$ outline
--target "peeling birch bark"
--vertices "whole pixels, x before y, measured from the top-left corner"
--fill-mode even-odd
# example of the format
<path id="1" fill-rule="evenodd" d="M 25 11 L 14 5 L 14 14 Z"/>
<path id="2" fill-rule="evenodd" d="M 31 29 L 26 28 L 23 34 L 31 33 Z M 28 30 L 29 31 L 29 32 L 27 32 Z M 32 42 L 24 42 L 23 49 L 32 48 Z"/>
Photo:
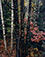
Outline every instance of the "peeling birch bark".
<path id="1" fill-rule="evenodd" d="M 2 4 L 1 0 L 0 0 L 0 4 L 1 16 L 2 23 L 3 33 L 4 42 L 5 48 L 6 53 L 7 52 L 7 48 L 6 39 L 5 29 L 4 20 L 3 15 Z"/>
<path id="2" fill-rule="evenodd" d="M 11 52 L 13 49 L 13 18 L 14 20 L 13 16 L 14 18 L 13 10 L 14 6 L 13 8 L 13 0 L 11 0 L 11 9 L 12 7 L 11 12 Z"/>

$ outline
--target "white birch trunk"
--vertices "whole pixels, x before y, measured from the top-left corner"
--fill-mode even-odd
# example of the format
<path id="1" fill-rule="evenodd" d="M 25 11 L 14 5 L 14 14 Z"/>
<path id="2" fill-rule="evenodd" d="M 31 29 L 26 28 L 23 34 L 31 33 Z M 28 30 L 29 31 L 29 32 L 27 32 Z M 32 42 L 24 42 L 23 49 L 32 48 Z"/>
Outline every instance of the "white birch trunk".
<path id="1" fill-rule="evenodd" d="M 13 49 L 13 18 L 14 20 L 13 15 L 14 17 L 13 12 L 13 0 L 11 0 L 11 9 L 12 7 L 11 12 L 11 52 Z"/>
<path id="2" fill-rule="evenodd" d="M 1 16 L 2 23 L 3 31 L 4 43 L 5 47 L 5 51 L 7 51 L 7 47 L 6 40 L 5 29 L 4 21 L 3 17 L 3 13 L 2 6 L 1 0 L 0 0 L 0 4 Z"/>

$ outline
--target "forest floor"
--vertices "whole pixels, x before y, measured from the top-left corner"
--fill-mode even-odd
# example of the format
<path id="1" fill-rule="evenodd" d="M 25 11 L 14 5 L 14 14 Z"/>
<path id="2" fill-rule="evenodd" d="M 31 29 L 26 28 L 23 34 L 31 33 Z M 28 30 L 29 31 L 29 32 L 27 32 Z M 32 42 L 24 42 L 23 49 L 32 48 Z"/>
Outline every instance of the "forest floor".
<path id="1" fill-rule="evenodd" d="M 2 39 L 0 42 L 1 43 L 0 50 L 0 57 L 16 57 L 16 47 L 15 49 L 16 45 L 15 46 L 16 42 L 14 42 L 14 48 L 11 55 L 10 54 L 10 46 L 8 46 L 7 50 L 8 49 L 7 53 L 8 52 L 7 54 L 6 54 L 4 46 L 4 43 Z M 39 51 L 38 48 L 32 48 L 32 47 L 28 49 L 28 55 L 25 57 L 45 57 L 45 53 L 44 55 L 42 55 L 42 51 Z M 8 40 L 7 42 L 9 42 Z M 11 44 L 7 44 L 9 45 Z M 33 51 L 34 50 L 36 51 Z"/>

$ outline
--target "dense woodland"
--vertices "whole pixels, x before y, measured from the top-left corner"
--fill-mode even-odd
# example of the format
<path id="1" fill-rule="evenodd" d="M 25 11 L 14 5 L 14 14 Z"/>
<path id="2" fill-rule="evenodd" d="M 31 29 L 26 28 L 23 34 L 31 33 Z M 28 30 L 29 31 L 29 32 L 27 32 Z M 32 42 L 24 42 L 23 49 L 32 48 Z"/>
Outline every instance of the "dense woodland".
<path id="1" fill-rule="evenodd" d="M 0 57 L 45 57 L 45 0 L 0 0 Z"/>

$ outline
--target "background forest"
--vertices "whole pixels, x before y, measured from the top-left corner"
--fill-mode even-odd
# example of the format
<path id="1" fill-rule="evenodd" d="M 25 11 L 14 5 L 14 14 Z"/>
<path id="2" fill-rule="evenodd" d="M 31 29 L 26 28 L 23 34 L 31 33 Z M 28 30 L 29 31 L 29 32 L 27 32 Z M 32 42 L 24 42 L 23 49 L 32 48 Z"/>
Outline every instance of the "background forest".
<path id="1" fill-rule="evenodd" d="M 29 4 L 27 7 L 27 5 L 29 1 L 29 0 L 25 1 L 27 0 L 22 0 L 24 1 L 20 0 L 6 0 L 8 1 L 4 0 L 0 0 L 2 4 L 3 17 L 4 21 L 5 29 L 6 40 L 7 46 L 7 52 L 5 48 L 4 38 L 3 35 L 4 37 L 3 33 L 3 29 L 1 15 L 1 10 L 0 11 L 0 57 L 2 56 L 3 57 L 45 57 L 45 0 L 30 0 L 30 6 Z M 12 28 L 11 25 L 11 21 L 13 21 Z M 15 6 L 11 7 L 11 4 Z M 11 35 L 11 30 L 13 32 Z M 12 1 L 14 2 L 12 3 L 11 1 Z M 1 7 L 0 5 L 0 10 L 1 8 Z M 12 40 L 12 45 L 11 43 Z M 21 3 L 21 7 L 20 5 Z M 12 9 L 12 13 L 11 11 Z M 29 14 L 28 12 L 29 10 Z M 13 15 L 15 16 L 12 16 Z"/>

